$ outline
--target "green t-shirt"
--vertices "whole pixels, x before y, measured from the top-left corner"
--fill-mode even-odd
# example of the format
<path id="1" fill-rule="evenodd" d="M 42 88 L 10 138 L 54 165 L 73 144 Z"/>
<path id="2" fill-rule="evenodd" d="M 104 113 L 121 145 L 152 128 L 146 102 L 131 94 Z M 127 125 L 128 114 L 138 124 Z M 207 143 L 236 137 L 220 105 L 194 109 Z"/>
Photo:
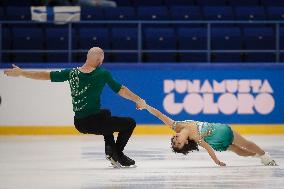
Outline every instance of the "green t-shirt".
<path id="1" fill-rule="evenodd" d="M 89 73 L 85 73 L 81 72 L 77 67 L 72 69 L 66 69 L 59 71 L 51 71 L 50 76 L 52 82 L 61 82 L 68 81 L 70 86 L 72 99 L 73 109 L 76 118 L 82 118 L 92 114 L 95 114 L 99 112 L 101 106 L 100 101 L 100 97 L 103 89 L 106 83 L 115 93 L 118 93 L 122 85 L 115 81 L 112 77 L 111 73 L 106 70 L 101 68 L 97 68 L 93 71 Z"/>

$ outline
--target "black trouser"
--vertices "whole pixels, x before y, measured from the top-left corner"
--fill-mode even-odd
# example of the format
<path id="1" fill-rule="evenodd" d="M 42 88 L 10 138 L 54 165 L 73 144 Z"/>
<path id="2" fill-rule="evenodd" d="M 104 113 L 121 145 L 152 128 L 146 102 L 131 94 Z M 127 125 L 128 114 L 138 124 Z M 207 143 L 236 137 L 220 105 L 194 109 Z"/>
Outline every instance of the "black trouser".
<path id="1" fill-rule="evenodd" d="M 111 112 L 108 110 L 102 110 L 97 114 L 91 115 L 87 117 L 83 118 L 74 118 L 74 124 L 77 130 L 82 133 L 87 134 L 91 134 L 102 135 L 104 136 L 105 144 L 113 147 L 115 146 L 118 152 L 122 152 L 132 134 L 133 131 L 136 126 L 136 123 L 134 119 L 127 117 L 121 117 L 111 116 Z M 115 142 L 113 134 L 114 132 L 118 132 L 118 135 L 116 143 Z"/>

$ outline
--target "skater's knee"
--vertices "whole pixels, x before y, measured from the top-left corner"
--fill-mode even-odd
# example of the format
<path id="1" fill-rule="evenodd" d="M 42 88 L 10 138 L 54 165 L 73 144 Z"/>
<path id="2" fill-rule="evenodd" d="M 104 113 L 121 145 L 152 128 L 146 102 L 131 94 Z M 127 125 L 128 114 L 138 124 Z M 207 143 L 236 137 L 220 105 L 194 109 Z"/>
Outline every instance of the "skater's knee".
<path id="1" fill-rule="evenodd" d="M 129 126 L 133 128 L 137 127 L 136 126 L 136 121 L 132 118 L 128 118 Z"/>

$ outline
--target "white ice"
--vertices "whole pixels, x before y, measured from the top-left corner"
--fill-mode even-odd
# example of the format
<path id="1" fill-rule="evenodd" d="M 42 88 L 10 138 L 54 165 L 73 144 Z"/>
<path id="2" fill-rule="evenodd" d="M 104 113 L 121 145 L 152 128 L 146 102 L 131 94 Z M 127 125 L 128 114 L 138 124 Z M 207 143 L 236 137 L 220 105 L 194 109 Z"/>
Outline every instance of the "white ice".
<path id="1" fill-rule="evenodd" d="M 230 152 L 217 153 L 218 158 L 227 164 L 227 167 L 217 167 L 204 150 L 192 153 L 186 156 L 172 153 L 169 147 L 170 136 L 133 136 L 130 141 L 125 151 L 125 153 L 136 160 L 138 168 L 116 169 L 109 167 L 110 163 L 104 158 L 104 147 L 103 138 L 100 136 L 84 135 L 86 136 L 0 136 L 0 189 L 52 189 L 56 188 L 65 189 L 80 189 L 109 188 L 148 189 L 152 188 L 156 189 L 165 188 L 203 188 L 207 189 L 214 188 L 270 188 L 284 188 L 284 136 L 246 136 L 264 149 L 269 152 L 279 165 L 276 167 L 268 167 L 261 165 L 260 160 L 256 158 L 248 158 L 240 157 Z"/>

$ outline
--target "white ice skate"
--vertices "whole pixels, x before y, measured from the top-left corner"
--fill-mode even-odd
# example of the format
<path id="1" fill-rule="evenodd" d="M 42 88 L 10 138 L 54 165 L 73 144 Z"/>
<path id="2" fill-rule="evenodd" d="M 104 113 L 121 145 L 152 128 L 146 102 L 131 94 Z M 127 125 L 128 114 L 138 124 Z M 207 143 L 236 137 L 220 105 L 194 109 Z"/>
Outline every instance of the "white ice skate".
<path id="1" fill-rule="evenodd" d="M 277 166 L 276 162 L 272 159 L 268 153 L 263 154 L 265 155 L 259 156 L 261 160 L 261 163 L 266 166 Z"/>

